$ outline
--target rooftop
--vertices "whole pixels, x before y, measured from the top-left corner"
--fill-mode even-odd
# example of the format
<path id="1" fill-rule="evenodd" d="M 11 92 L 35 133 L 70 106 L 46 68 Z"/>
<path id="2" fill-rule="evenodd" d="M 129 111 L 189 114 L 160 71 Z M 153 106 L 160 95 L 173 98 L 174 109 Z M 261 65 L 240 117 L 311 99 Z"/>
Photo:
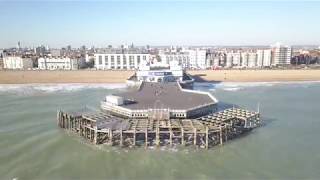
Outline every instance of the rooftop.
<path id="1" fill-rule="evenodd" d="M 177 110 L 194 108 L 195 107 L 209 104 L 213 104 L 217 102 L 213 97 L 206 93 L 188 90 L 181 89 L 177 82 L 157 83 L 147 82 L 143 82 L 138 90 L 117 94 L 117 96 L 123 97 L 127 103 L 120 106 L 134 110 L 141 109 L 146 109 L 150 108 L 159 109 L 177 109 Z"/>

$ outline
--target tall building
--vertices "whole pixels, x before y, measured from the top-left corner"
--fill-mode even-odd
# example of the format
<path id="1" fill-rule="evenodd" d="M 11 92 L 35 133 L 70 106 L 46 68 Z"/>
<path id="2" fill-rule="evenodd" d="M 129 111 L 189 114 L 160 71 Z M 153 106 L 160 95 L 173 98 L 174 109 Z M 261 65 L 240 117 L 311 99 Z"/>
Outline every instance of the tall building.
<path id="1" fill-rule="evenodd" d="M 253 52 L 249 52 L 251 53 L 248 53 L 248 67 L 252 68 L 257 66 L 257 53 Z"/>
<path id="2" fill-rule="evenodd" d="M 292 52 L 292 48 L 290 46 L 286 46 L 282 45 L 279 43 L 278 43 L 273 46 L 272 47 L 272 56 L 273 62 L 272 60 L 272 65 L 276 66 L 277 65 L 286 65 L 290 64 L 291 60 Z"/>
<path id="3" fill-rule="evenodd" d="M 247 52 L 243 52 L 242 54 L 241 52 L 241 63 L 242 61 L 241 66 L 243 67 L 247 67 L 248 65 L 248 60 L 249 56 Z"/>
<path id="4" fill-rule="evenodd" d="M 234 53 L 232 53 L 233 59 L 232 58 L 233 62 L 232 60 L 232 66 L 236 66 L 234 67 L 240 66 L 241 62 L 241 54 L 238 52 Z"/>
<path id="5" fill-rule="evenodd" d="M 271 66 L 272 58 L 272 54 L 271 49 L 267 49 L 269 50 L 264 50 L 264 54 L 263 55 L 264 57 L 263 62 L 263 66 L 266 67 L 270 67 Z"/>
<path id="6" fill-rule="evenodd" d="M 232 67 L 233 63 L 233 53 L 227 53 L 226 56 L 226 62 L 225 67 L 229 68 Z"/>
<path id="7" fill-rule="evenodd" d="M 264 58 L 264 50 L 257 50 L 257 67 L 262 67 L 263 66 Z"/>
<path id="8" fill-rule="evenodd" d="M 257 67 L 269 67 L 271 66 L 272 54 L 271 49 L 266 49 L 268 50 L 257 50 Z"/>
<path id="9" fill-rule="evenodd" d="M 195 68 L 206 69 L 207 63 L 207 56 L 206 58 L 207 51 L 205 50 L 200 49 L 196 49 L 194 50 L 186 50 L 183 52 L 187 52 L 189 53 L 190 65 L 191 68 Z"/>
<path id="10" fill-rule="evenodd" d="M 163 53 L 159 53 L 159 55 L 161 59 L 162 64 L 170 64 L 170 62 L 175 61 L 179 62 L 180 65 L 184 68 L 190 68 L 190 57 L 188 52 L 172 53 L 167 53 L 161 52 Z"/>

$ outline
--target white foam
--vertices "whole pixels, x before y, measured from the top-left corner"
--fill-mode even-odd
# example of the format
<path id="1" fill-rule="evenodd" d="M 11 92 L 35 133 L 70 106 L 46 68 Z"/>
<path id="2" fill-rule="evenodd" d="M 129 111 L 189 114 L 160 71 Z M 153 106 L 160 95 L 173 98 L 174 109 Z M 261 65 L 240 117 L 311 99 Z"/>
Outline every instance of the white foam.
<path id="1" fill-rule="evenodd" d="M 229 91 L 237 91 L 249 88 L 258 87 L 269 87 L 279 85 L 293 85 L 301 87 L 309 87 L 310 85 L 320 83 L 320 81 L 278 81 L 274 82 L 232 82 L 212 83 L 195 83 L 195 88 L 198 89 L 202 89 L 206 88 L 210 91 L 220 90 Z"/>
<path id="2" fill-rule="evenodd" d="M 5 92 L 23 94 L 45 93 L 66 92 L 72 92 L 87 89 L 122 89 L 126 87 L 126 84 L 122 83 L 114 84 L 97 84 L 77 83 L 73 83 L 71 84 L 9 84 L 0 84 L 0 92 Z"/>
<path id="3" fill-rule="evenodd" d="M 223 90 L 228 91 L 237 91 L 242 89 L 244 88 L 238 88 L 240 87 L 236 88 L 238 87 L 233 87 L 231 88 L 223 88 Z"/>

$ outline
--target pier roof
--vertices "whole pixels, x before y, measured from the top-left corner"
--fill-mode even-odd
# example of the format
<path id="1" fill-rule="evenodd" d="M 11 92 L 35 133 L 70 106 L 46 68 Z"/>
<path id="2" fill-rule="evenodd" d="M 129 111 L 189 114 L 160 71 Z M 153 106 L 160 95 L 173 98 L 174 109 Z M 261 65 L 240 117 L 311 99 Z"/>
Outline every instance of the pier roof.
<path id="1" fill-rule="evenodd" d="M 209 94 L 195 91 L 182 89 L 177 82 L 157 83 L 145 82 L 140 86 L 139 90 L 117 94 L 117 96 L 121 96 L 127 101 L 132 103 L 126 103 L 120 106 L 134 110 L 141 109 L 146 109 L 150 108 L 157 109 L 175 109 L 180 110 L 189 109 L 204 105 L 213 104 L 217 103 L 216 99 L 212 98 Z"/>

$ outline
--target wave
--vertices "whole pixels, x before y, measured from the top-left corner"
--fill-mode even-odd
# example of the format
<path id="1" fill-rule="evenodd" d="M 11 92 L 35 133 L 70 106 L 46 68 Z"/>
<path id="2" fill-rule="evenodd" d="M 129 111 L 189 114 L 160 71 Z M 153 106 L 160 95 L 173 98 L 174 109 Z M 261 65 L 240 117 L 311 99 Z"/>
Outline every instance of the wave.
<path id="1" fill-rule="evenodd" d="M 248 88 L 261 87 L 269 87 L 281 85 L 291 85 L 301 87 L 308 87 L 311 85 L 320 83 L 320 81 L 275 81 L 273 82 L 231 82 L 211 83 L 195 83 L 195 89 L 197 89 L 201 90 L 206 89 L 210 91 L 220 90 L 229 91 L 236 91 L 243 90 Z"/>
<path id="2" fill-rule="evenodd" d="M 21 94 L 25 94 L 44 93 L 68 92 L 72 92 L 77 91 L 88 89 L 121 89 L 126 88 L 126 84 L 122 83 L 112 84 L 95 84 L 77 83 L 73 83 L 71 84 L 9 84 L 0 84 L 0 93 L 8 93 Z"/>

